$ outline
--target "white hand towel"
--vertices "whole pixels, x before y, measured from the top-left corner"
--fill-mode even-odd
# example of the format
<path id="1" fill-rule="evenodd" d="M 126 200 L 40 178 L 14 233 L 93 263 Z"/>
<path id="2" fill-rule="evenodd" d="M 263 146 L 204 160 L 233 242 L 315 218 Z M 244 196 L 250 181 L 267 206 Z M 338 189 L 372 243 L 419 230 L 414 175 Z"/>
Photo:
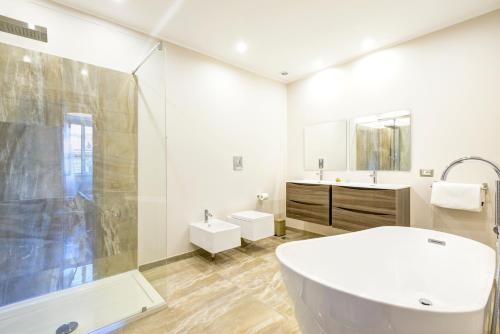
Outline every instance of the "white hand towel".
<path id="1" fill-rule="evenodd" d="M 482 210 L 482 196 L 481 192 L 482 184 L 467 184 L 444 182 L 434 182 L 432 188 L 431 204 L 445 208 L 479 212 Z"/>

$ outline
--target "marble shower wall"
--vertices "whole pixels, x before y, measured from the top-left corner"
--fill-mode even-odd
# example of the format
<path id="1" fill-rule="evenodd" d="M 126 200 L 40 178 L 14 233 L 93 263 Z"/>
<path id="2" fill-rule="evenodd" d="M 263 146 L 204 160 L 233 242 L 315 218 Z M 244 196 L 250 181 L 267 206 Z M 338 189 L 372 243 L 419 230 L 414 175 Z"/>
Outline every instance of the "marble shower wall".
<path id="1" fill-rule="evenodd" d="M 137 86 L 132 75 L 7 45 L 0 43 L 0 294 L 0 306 L 70 287 L 137 268 Z"/>

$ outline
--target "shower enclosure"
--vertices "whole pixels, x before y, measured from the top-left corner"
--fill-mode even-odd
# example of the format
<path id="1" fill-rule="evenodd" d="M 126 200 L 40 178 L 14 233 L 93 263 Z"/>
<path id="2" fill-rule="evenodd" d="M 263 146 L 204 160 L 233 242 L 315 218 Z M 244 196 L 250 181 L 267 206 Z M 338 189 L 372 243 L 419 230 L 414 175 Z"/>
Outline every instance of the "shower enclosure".
<path id="1" fill-rule="evenodd" d="M 141 247 L 140 235 L 166 233 L 164 215 L 157 215 L 158 224 L 143 224 L 150 210 L 165 212 L 165 181 L 163 51 L 156 49 L 156 60 L 148 58 L 144 61 L 145 74 L 141 77 L 141 69 L 134 75 L 0 43 L 0 219 L 0 333 L 64 333 L 66 329 L 78 333 L 98 331 L 150 309 L 161 307 L 164 301 L 137 269 L 147 258 Z M 156 157 L 155 176 L 151 175 L 152 156 Z M 152 176 L 160 181 L 151 186 Z"/>

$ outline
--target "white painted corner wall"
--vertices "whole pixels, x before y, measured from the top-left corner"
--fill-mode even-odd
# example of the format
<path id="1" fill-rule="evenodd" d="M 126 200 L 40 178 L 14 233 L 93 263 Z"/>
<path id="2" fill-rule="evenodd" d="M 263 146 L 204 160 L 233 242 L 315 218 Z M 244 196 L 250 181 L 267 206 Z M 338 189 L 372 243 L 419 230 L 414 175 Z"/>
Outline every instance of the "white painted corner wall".
<path id="1" fill-rule="evenodd" d="M 189 223 L 203 220 L 203 209 L 208 209 L 216 216 L 223 219 L 232 212 L 253 209 L 280 214 L 280 201 L 283 196 L 283 185 L 286 145 L 286 88 L 284 84 L 263 78 L 169 43 L 164 43 L 164 51 L 154 53 L 138 73 L 139 89 L 139 264 L 149 263 L 189 252 L 196 248 L 189 242 Z M 233 156 L 243 156 L 244 167 L 242 171 L 233 171 Z M 262 192 L 270 193 L 270 199 L 262 204 L 258 202 L 256 196 Z M 167 175 L 165 188 L 165 151 Z"/>
<path id="2" fill-rule="evenodd" d="M 166 180 L 166 159 L 165 124 L 166 120 L 165 105 L 165 49 L 154 51 L 136 73 L 136 79 L 138 83 L 138 221 L 138 264 L 142 265 L 164 260 L 166 256 L 167 235 Z"/>
<path id="3" fill-rule="evenodd" d="M 189 223 L 203 220 L 203 209 L 207 209 L 223 220 L 228 214 L 239 211 L 255 209 L 280 214 L 283 186 L 286 145 L 286 88 L 284 84 L 263 78 L 177 46 L 167 44 L 166 76 L 167 80 L 167 184 L 168 256 L 172 257 L 195 249 L 189 242 Z M 243 171 L 233 171 L 233 156 L 243 156 Z M 261 206 L 256 197 L 261 192 L 270 193 L 270 199 Z"/>
<path id="4" fill-rule="evenodd" d="M 485 210 L 480 214 L 434 208 L 430 205 L 431 183 L 439 178 L 447 164 L 457 158 L 469 155 L 478 155 L 495 161 L 500 164 L 500 10 L 484 16 L 367 56 L 345 65 L 325 70 L 288 86 L 287 178 L 292 179 L 318 177 L 303 169 L 302 133 L 305 125 L 338 120 L 402 109 L 412 109 L 412 170 L 408 172 L 379 172 L 379 183 L 411 184 L 411 226 L 440 230 L 465 236 L 493 246 L 496 240 L 491 230 L 493 226 L 494 174 L 489 167 L 474 163 L 467 163 L 454 169 L 449 176 L 449 180 L 476 183 L 488 182 L 490 187 Z M 368 172 L 326 172 L 325 176 L 328 180 L 340 177 L 346 180 L 369 182 Z M 327 233 L 335 233 L 331 228 L 323 228 L 299 221 L 289 220 L 291 226 Z M 420 168 L 435 169 L 435 178 L 419 178 Z"/>

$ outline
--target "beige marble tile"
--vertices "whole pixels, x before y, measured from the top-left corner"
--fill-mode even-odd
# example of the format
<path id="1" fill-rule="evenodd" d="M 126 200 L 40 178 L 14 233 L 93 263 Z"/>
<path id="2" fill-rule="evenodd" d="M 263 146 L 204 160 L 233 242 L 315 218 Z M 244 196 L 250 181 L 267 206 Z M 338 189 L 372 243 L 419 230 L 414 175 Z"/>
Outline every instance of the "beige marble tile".
<path id="1" fill-rule="evenodd" d="M 240 299 L 230 305 L 226 305 L 225 310 L 221 315 L 214 317 L 203 323 L 196 325 L 185 333 L 205 333 L 209 334 L 232 333 L 254 333 L 269 332 L 271 327 L 276 327 L 276 324 L 286 320 L 283 316 L 264 304 L 252 298 Z"/>
<path id="2" fill-rule="evenodd" d="M 294 311 L 292 302 L 289 297 L 280 272 L 275 272 L 269 283 L 264 286 L 264 288 L 254 297 L 284 315 L 290 318 L 294 318 Z"/>
<path id="3" fill-rule="evenodd" d="M 277 268 L 274 264 L 260 258 L 256 258 L 252 260 L 221 271 L 221 275 L 238 287 L 242 294 L 253 294 L 257 293 L 267 286 L 276 272 Z"/>
<path id="4" fill-rule="evenodd" d="M 0 141 L 2 145 L 0 152 L 0 220 L 14 222 L 12 226 L 20 237 L 13 238 L 12 230 L 5 226 L 0 227 L 0 244 L 10 256 L 0 260 L 0 291 L 0 306 L 77 285 L 84 281 L 98 279 L 137 268 L 137 108 L 138 90 L 134 77 L 128 73 L 123 73 L 47 54 L 0 43 Z M 85 127 L 86 139 L 85 148 L 92 157 L 92 172 L 88 169 L 83 173 L 74 167 L 78 154 L 70 154 L 70 147 L 75 144 L 70 129 L 74 127 Z M 80 268 L 91 268 L 92 272 L 83 279 L 76 278 Z M 82 75 L 82 69 L 87 70 L 87 75 Z M 25 271 L 19 274 L 19 267 Z"/>
<path id="5" fill-rule="evenodd" d="M 276 247 L 285 242 L 316 237 L 317 235 L 289 230 L 286 238 L 271 237 L 246 246 L 230 250 L 219 254 L 213 260 L 209 253 L 199 252 L 192 257 L 146 271 L 144 275 L 161 294 L 166 298 L 168 307 L 163 311 L 138 321 L 115 333 L 118 334 L 134 334 L 138 333 L 159 334 L 193 333 L 214 334 L 252 333 L 267 334 L 288 334 L 301 333 L 294 315 L 293 304 L 289 298 L 281 276 L 279 265 L 275 255 Z"/>
<path id="6" fill-rule="evenodd" d="M 218 254 L 213 260 L 210 253 L 204 251 L 200 252 L 199 257 L 202 258 L 216 270 L 221 270 L 231 268 L 253 260 L 253 257 L 248 255 L 240 248 L 235 248 Z"/>

